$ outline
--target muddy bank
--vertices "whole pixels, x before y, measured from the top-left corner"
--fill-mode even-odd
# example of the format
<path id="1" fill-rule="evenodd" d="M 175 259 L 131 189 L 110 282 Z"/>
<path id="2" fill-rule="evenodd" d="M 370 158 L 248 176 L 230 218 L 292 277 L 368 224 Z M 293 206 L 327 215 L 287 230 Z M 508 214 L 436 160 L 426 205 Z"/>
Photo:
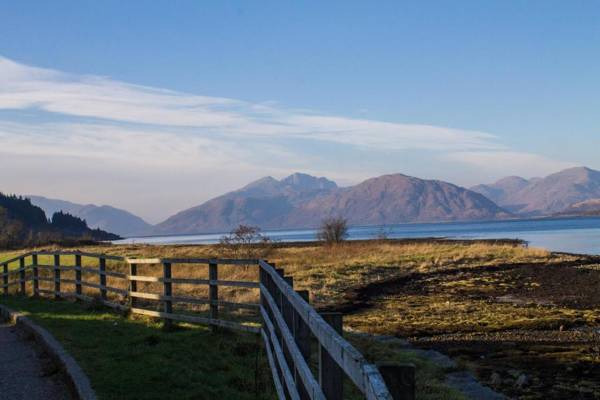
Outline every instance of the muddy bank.
<path id="1" fill-rule="evenodd" d="M 329 309 L 345 312 L 348 326 L 360 331 L 408 338 L 413 345 L 423 349 L 434 349 L 450 356 L 460 365 L 472 372 L 480 381 L 510 397 L 524 399 L 600 399 L 600 270 L 598 257 L 581 256 L 567 262 L 532 264 L 521 263 L 480 266 L 461 266 L 437 272 L 416 273 L 355 287 L 348 291 L 343 302 Z"/>

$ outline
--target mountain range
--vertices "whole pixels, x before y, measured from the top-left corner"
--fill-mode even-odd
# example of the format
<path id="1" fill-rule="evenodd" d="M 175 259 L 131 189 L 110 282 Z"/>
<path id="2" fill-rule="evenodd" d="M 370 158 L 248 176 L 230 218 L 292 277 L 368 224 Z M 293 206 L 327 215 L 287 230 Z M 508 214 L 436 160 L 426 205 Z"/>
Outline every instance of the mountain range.
<path id="1" fill-rule="evenodd" d="M 526 179 L 519 177 L 510 177 L 502 179 L 492 184 L 474 186 L 471 190 L 482 194 L 511 212 L 526 217 L 546 216 L 564 212 L 570 207 L 577 203 L 600 198 L 600 171 L 593 170 L 585 167 L 578 167 L 564 170 L 543 178 Z"/>
<path id="2" fill-rule="evenodd" d="M 58 211 L 62 211 L 85 220 L 89 227 L 114 233 L 120 236 L 126 236 L 141 235 L 149 232 L 152 226 L 139 217 L 127 211 L 106 205 L 98 206 L 91 204 L 84 205 L 62 200 L 46 198 L 47 197 L 27 195 L 26 197 L 30 199 L 31 203 L 43 209 L 47 216 L 51 216 Z"/>
<path id="3" fill-rule="evenodd" d="M 280 180 L 270 177 L 262 178 L 245 186 L 173 215 L 154 227 L 129 212 L 108 206 L 85 205 L 37 196 L 28 196 L 34 204 L 42 208 L 48 216 L 57 211 L 64 211 L 87 221 L 90 226 L 125 236 L 224 232 L 243 224 L 269 229 L 311 228 L 318 226 L 323 219 L 329 216 L 345 217 L 351 225 L 376 225 L 419 222 L 467 221 L 512 218 L 573 215 L 600 215 L 600 172 L 583 167 L 569 169 L 541 178 L 506 177 L 494 183 L 477 185 L 468 189 L 438 180 L 426 180 L 399 174 L 393 174 L 372 178 L 353 186 L 341 187 L 327 178 L 296 173 Z"/>
<path id="4" fill-rule="evenodd" d="M 296 173 L 282 180 L 266 177 L 252 183 L 241 189 L 231 192 L 179 213 L 154 227 L 153 233 L 163 234 L 218 232 L 227 231 L 241 224 L 256 225 L 264 229 L 304 228 L 317 227 L 324 218 L 330 216 L 340 216 L 346 218 L 351 225 L 374 225 L 413 222 L 429 222 L 467 220 L 486 220 L 510 217 L 510 214 L 482 195 L 449 183 L 433 180 L 424 180 L 400 174 L 387 175 L 367 180 L 355 186 L 340 188 L 333 181 L 304 174 Z"/>

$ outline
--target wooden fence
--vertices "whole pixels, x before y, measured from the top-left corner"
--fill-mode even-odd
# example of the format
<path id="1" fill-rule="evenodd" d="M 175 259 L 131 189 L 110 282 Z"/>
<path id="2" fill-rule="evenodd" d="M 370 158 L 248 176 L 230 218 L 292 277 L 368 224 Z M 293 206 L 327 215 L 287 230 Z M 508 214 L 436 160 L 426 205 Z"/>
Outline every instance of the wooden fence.
<path id="1" fill-rule="evenodd" d="M 292 278 L 284 276 L 284 271 L 263 260 L 174 258 L 139 259 L 91 253 L 38 251 L 24 254 L 0 263 L 1 288 L 4 295 L 15 293 L 62 298 L 70 297 L 85 301 L 98 301 L 111 308 L 163 319 L 167 328 L 175 321 L 210 325 L 216 328 L 228 328 L 258 333 L 262 336 L 276 391 L 279 399 L 306 400 L 342 400 L 344 393 L 344 382 L 350 382 L 367 400 L 411 400 L 415 397 L 414 365 L 372 365 L 343 337 L 342 316 L 337 313 L 320 314 L 310 305 L 308 291 L 294 291 Z M 219 280 L 219 265 L 257 268 L 257 280 Z M 260 298 L 260 303 L 247 303 L 224 300 L 219 294 L 219 287 L 256 290 Z M 204 278 L 173 276 L 173 269 L 183 265 L 208 265 L 208 277 Z M 257 311 L 261 319 L 253 321 L 249 319 L 226 320 L 219 315 L 222 308 L 228 308 Z M 209 286 L 206 297 L 175 294 L 173 285 Z M 207 307 L 203 313 L 174 311 L 174 304 L 201 305 Z M 141 275 L 138 270 L 142 267 L 162 267 L 162 273 Z M 137 283 L 157 285 L 159 292 L 141 291 Z M 53 260 L 48 264 L 39 262 L 42 258 Z M 117 267 L 108 268 L 108 263 L 117 263 Z M 67 279 L 62 273 L 75 275 Z M 107 278 L 117 283 L 112 285 L 107 282 Z M 75 290 L 64 289 L 67 284 Z"/>

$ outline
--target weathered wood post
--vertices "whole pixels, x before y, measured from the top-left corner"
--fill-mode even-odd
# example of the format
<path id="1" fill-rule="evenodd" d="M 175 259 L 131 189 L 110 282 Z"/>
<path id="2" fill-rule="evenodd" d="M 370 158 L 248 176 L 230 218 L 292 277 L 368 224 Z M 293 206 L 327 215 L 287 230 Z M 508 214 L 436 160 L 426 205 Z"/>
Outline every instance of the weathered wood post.
<path id="1" fill-rule="evenodd" d="M 81 296 L 82 294 L 82 283 L 81 285 L 82 277 L 82 259 L 81 255 L 77 254 L 76 256 L 75 254 L 75 274 L 76 288 L 75 286 L 77 296 Z M 82 298 L 78 297 L 76 298 L 80 299 Z"/>
<path id="2" fill-rule="evenodd" d="M 19 261 L 19 274 L 20 294 L 22 295 L 26 295 L 26 290 L 25 269 L 25 258 L 20 256 Z"/>
<path id="3" fill-rule="evenodd" d="M 165 297 L 163 301 L 164 305 L 164 312 L 167 314 L 172 314 L 172 299 L 171 301 L 172 293 L 172 286 L 171 277 L 172 279 L 171 263 L 163 263 L 163 294 Z M 168 330 L 172 328 L 172 320 L 169 318 L 164 318 L 164 328 Z"/>
<path id="4" fill-rule="evenodd" d="M 6 264 L 3 264 L 3 291 L 4 295 L 8 295 L 9 293 L 9 289 L 8 285 L 9 281 L 8 270 L 8 264 L 4 263 Z"/>
<path id="5" fill-rule="evenodd" d="M 56 299 L 60 299 L 60 295 L 61 285 L 60 281 L 61 277 L 60 262 L 60 254 L 55 254 L 54 257 L 54 298 Z"/>
<path id="6" fill-rule="evenodd" d="M 343 397 L 343 381 L 344 373 L 342 369 L 331 356 L 326 349 L 319 345 L 319 383 L 327 400 L 341 400 Z M 343 332 L 343 318 L 341 313 L 322 313 L 321 316 L 335 331 L 341 335 Z"/>
<path id="7" fill-rule="evenodd" d="M 32 263 L 33 275 L 32 280 L 33 292 L 33 296 L 35 297 L 39 296 L 39 278 L 38 259 L 38 255 L 33 253 L 32 258 Z"/>
<path id="8" fill-rule="evenodd" d="M 101 257 L 100 259 L 99 257 L 99 277 L 100 291 L 101 299 L 103 300 L 107 300 L 107 296 L 106 283 L 106 259 Z"/>
<path id="9" fill-rule="evenodd" d="M 129 265 L 129 273 L 130 277 L 129 284 L 129 289 L 130 293 L 133 292 L 137 292 L 137 281 L 135 280 L 137 273 L 137 264 L 131 263 Z M 130 307 L 135 308 L 137 304 L 137 299 L 134 297 L 130 295 L 129 298 Z"/>
<path id="10" fill-rule="evenodd" d="M 311 335 L 309 327 L 299 313 L 294 310 L 293 317 L 293 332 L 295 341 L 303 357 L 307 362 L 307 364 L 310 363 L 310 358 L 311 352 L 310 343 Z M 294 378 L 299 392 L 300 400 L 308 400 L 310 397 L 300 377 L 297 368 L 294 372 Z M 297 290 L 296 293 L 305 301 L 309 304 L 309 294 L 308 290 Z"/>
<path id="11" fill-rule="evenodd" d="M 412 364 L 404 364 L 383 363 L 378 364 L 378 368 L 394 400 L 415 400 L 415 366 Z"/>
<path id="12" fill-rule="evenodd" d="M 209 265 L 209 290 L 210 312 L 210 318 L 216 321 L 219 317 L 218 294 L 218 264 L 215 262 L 210 262 Z M 217 326 L 213 325 L 212 328 L 213 330 L 217 330 Z"/>

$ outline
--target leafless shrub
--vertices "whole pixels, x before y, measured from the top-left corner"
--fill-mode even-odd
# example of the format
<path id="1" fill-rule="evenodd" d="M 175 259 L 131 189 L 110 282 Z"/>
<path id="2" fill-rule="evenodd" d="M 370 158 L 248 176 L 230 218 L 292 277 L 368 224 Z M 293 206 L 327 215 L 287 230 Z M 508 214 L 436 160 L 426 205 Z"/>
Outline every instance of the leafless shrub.
<path id="1" fill-rule="evenodd" d="M 273 241 L 267 236 L 262 233 L 259 227 L 240 225 L 228 234 L 221 237 L 218 247 L 218 251 L 222 256 L 230 258 L 255 259 L 262 258 L 266 258 L 273 248 Z"/>
<path id="2" fill-rule="evenodd" d="M 327 244 L 338 244 L 342 242 L 347 238 L 348 234 L 348 229 L 347 220 L 341 217 L 330 217 L 323 220 L 317 234 L 317 239 Z"/>

